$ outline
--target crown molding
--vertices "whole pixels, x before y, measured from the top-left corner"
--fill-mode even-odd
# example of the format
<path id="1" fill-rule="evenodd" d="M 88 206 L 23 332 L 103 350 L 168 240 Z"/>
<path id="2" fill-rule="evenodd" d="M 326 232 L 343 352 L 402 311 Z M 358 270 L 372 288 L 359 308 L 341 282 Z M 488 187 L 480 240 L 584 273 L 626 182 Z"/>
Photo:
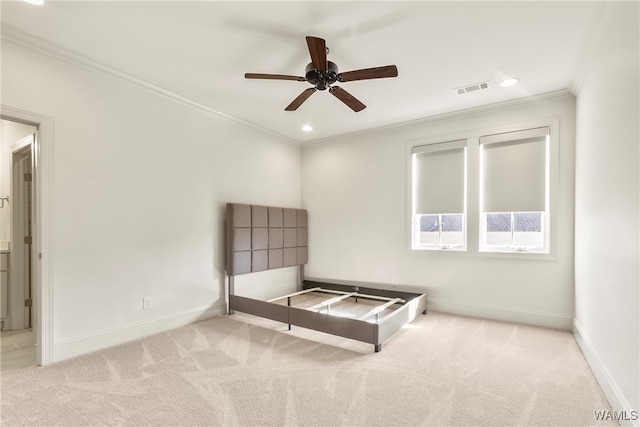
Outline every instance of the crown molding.
<path id="1" fill-rule="evenodd" d="M 200 111 L 215 117 L 250 129 L 259 133 L 273 137 L 283 142 L 294 144 L 300 146 L 301 142 L 290 137 L 243 120 L 220 111 L 159 86 L 107 65 L 88 57 L 84 56 L 43 39 L 32 35 L 22 30 L 9 25 L 3 24 L 1 28 L 1 37 L 3 41 L 9 42 L 38 53 L 80 68 L 116 79 L 143 90 L 169 100 Z"/>
<path id="2" fill-rule="evenodd" d="M 574 98 L 574 95 L 566 89 L 535 95 L 531 95 L 526 97 L 503 101 L 440 114 L 417 119 L 369 129 L 308 141 L 302 143 L 303 149 L 314 145 L 325 144 L 341 141 L 345 138 L 371 135 L 386 132 L 405 130 L 430 124 L 440 121 L 455 119 L 464 119 L 472 116 L 489 112 L 515 108 L 521 105 L 538 102 L 551 101 L 555 99 Z"/>

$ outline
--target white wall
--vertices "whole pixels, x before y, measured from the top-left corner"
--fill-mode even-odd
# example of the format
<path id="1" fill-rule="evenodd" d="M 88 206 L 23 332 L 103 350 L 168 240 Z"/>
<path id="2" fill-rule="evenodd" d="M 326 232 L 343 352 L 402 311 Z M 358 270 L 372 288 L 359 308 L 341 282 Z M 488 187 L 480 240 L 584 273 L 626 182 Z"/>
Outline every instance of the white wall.
<path id="1" fill-rule="evenodd" d="M 389 284 L 395 281 L 404 289 L 426 291 L 431 309 L 443 311 L 566 328 L 571 328 L 574 311 L 573 272 L 573 223 L 575 108 L 573 95 L 563 92 L 420 121 L 377 131 L 342 137 L 303 147 L 303 204 L 309 211 L 310 253 L 306 273 L 310 277 Z M 483 131 L 555 118 L 560 120 L 560 153 L 559 184 L 556 195 L 557 202 L 554 257 L 542 257 L 529 254 L 481 254 L 476 251 L 460 252 L 411 251 L 408 226 L 411 212 L 408 200 L 408 161 L 407 142 L 415 139 L 450 140 L 466 136 L 480 135 Z"/>
<path id="2" fill-rule="evenodd" d="M 577 103 L 576 192 L 576 332 L 585 353 L 615 409 L 640 411 L 640 309 L 639 194 L 640 190 L 639 133 L 639 11 L 638 2 L 610 2 L 605 9 L 586 69 L 578 88 Z"/>
<path id="3" fill-rule="evenodd" d="M 204 109 L 187 105 L 98 71 L 76 66 L 3 40 L 2 51 L 2 105 L 52 117 L 54 126 L 53 243 L 53 357 L 55 361 L 144 336 L 223 312 L 224 306 L 224 206 L 228 201 L 299 208 L 301 200 L 301 155 L 299 146 L 225 119 Z M 266 279 L 282 287 L 295 286 L 295 276 L 285 269 Z M 142 310 L 142 298 L 152 297 L 152 309 Z M 247 277 L 244 282 L 258 279 Z"/>

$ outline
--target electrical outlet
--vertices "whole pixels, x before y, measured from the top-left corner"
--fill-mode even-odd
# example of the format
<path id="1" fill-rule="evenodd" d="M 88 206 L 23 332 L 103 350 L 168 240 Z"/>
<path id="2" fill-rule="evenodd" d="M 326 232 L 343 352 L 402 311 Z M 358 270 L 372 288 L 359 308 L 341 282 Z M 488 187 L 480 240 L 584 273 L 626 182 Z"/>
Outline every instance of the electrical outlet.
<path id="1" fill-rule="evenodd" d="M 143 310 L 146 310 L 152 307 L 152 301 L 151 297 L 143 297 Z"/>
<path id="2" fill-rule="evenodd" d="M 397 287 L 398 285 L 398 279 L 396 278 L 392 278 L 391 280 L 391 284 L 393 287 Z"/>

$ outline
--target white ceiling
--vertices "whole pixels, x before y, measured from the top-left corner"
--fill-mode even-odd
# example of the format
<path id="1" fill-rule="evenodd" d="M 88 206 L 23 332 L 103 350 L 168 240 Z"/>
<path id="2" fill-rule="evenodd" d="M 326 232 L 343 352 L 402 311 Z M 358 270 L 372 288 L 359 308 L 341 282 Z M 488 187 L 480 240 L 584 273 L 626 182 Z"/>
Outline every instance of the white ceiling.
<path id="1" fill-rule="evenodd" d="M 493 103 L 572 87 L 596 30 L 602 3 L 580 1 L 426 2 L 308 2 L 130 1 L 50 1 L 38 7 L 18 1 L 2 1 L 1 19 L 4 33 L 32 35 L 124 74 L 184 97 L 198 104 L 263 129 L 302 142 L 394 124 Z M 356 114 L 327 92 L 317 92 L 293 113 L 283 109 L 310 84 L 305 82 L 244 79 L 244 72 L 302 75 L 310 59 L 305 40 L 307 34 L 324 38 L 330 50 L 329 58 L 344 71 L 393 64 L 398 66 L 399 77 L 339 84 L 368 106 Z M 455 88 L 488 80 L 487 90 L 458 95 Z M 497 84 L 505 77 L 520 77 L 520 84 L 506 89 Z M 311 124 L 315 129 L 308 133 L 301 131 L 302 124 Z"/>

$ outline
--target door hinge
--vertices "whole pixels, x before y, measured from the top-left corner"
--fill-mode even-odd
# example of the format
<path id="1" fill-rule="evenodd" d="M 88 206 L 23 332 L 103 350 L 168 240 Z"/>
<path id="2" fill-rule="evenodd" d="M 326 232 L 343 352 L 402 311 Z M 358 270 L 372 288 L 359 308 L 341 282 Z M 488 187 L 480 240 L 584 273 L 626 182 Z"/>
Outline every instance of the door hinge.
<path id="1" fill-rule="evenodd" d="M 30 298 L 26 299 L 25 300 L 25 307 L 32 307 L 32 299 Z"/>
<path id="2" fill-rule="evenodd" d="M 32 244 L 33 239 L 32 236 L 25 236 L 24 243 L 27 244 Z"/>
<path id="3" fill-rule="evenodd" d="M 31 182 L 32 180 L 32 173 L 25 173 L 24 176 L 24 181 L 27 182 Z"/>

